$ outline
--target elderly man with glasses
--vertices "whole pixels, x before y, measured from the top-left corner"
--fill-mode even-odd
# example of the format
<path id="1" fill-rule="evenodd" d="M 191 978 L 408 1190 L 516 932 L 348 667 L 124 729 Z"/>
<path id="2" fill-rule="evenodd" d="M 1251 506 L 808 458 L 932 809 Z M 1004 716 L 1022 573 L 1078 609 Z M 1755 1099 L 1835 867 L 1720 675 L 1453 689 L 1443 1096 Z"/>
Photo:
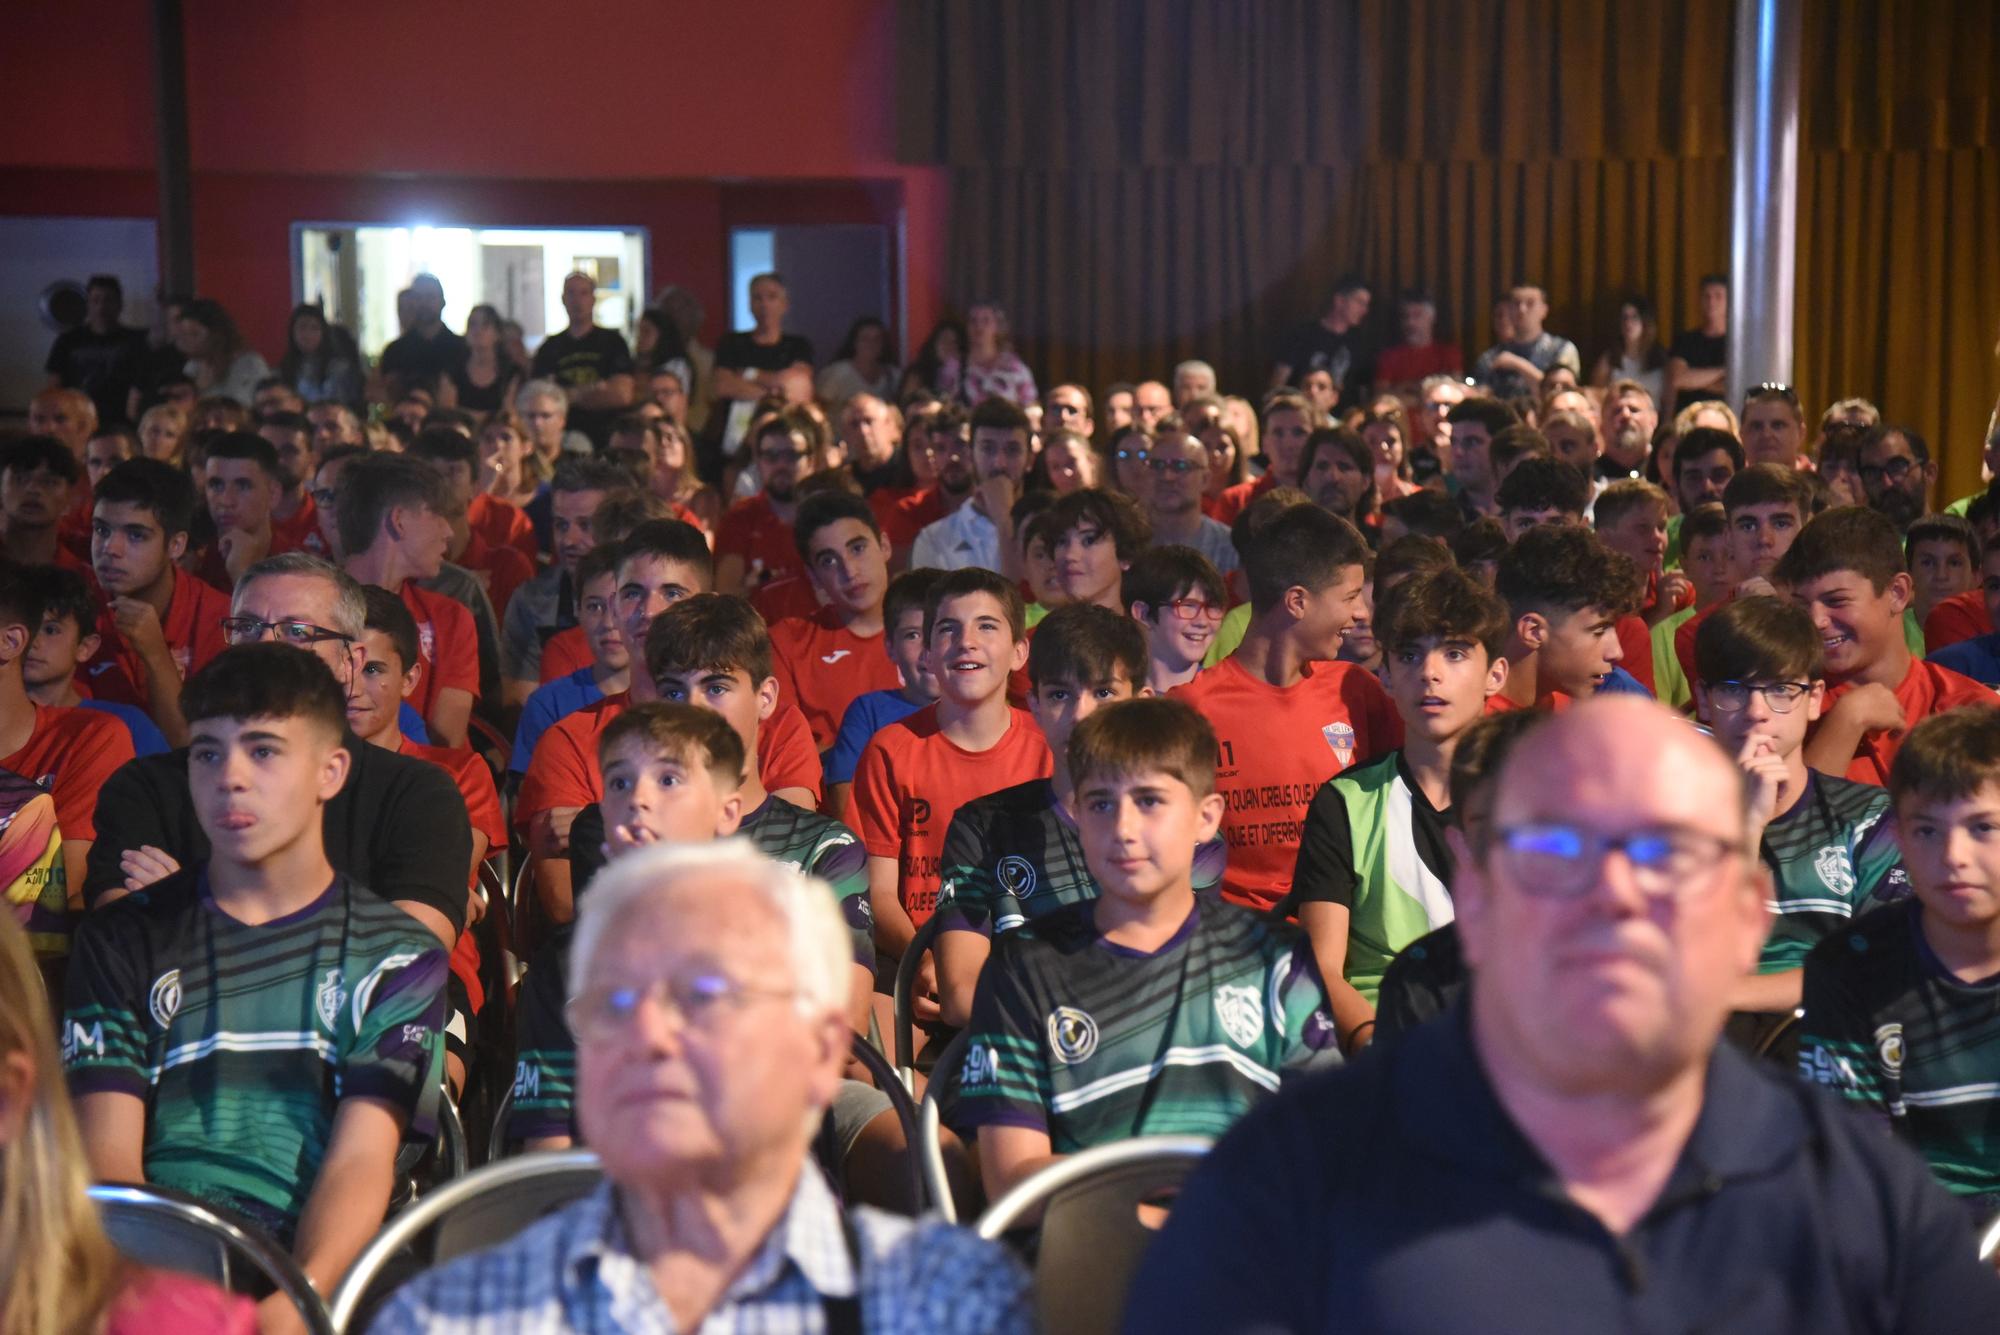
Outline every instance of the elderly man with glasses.
<path id="1" fill-rule="evenodd" d="M 1509 1330 L 1988 1331 L 2000 1328 L 2000 1280 L 1978 1262 L 1966 1217 L 1884 1131 L 1719 1042 L 1734 988 L 1756 963 L 1768 928 L 1769 878 L 1751 857 L 1745 779 L 1721 748 L 1656 704 L 1621 697 L 1584 703 L 1536 727 L 1504 761 L 1490 823 L 1460 863 L 1451 891 L 1472 982 L 1465 1002 L 1338 1073 L 1281 1094 L 1243 1120 L 1190 1181 L 1134 1284 L 1127 1331 Z"/>
<path id="2" fill-rule="evenodd" d="M 1163 419 L 1143 461 L 1149 482 L 1135 497 L 1142 501 L 1151 525 L 1153 546 L 1180 545 L 1197 549 L 1225 575 L 1240 565 L 1229 527 L 1206 516 L 1202 508 L 1209 481 L 1210 459 L 1206 446 L 1176 415 Z"/>
<path id="3" fill-rule="evenodd" d="M 398 1293 L 371 1328 L 377 1332 L 696 1330 L 875 1332 L 1026 1332 L 1033 1322 L 1026 1276 L 997 1247 L 947 1225 L 842 1208 L 808 1153 L 823 1114 L 839 1088 L 852 1037 L 844 1012 L 851 957 L 846 929 L 825 887 L 735 841 L 695 846 L 656 846 L 611 864 L 583 900 L 572 946 L 568 1016 L 577 1041 L 578 1125 L 602 1160 L 607 1180 L 598 1190 L 501 1245 L 424 1275 Z"/>
<path id="4" fill-rule="evenodd" d="M 350 732 L 342 743 L 354 758 L 343 788 L 324 807 L 326 854 L 334 867 L 417 918 L 449 949 L 465 923 L 468 904 L 466 869 L 471 860 L 471 830 L 464 802 L 447 771 L 427 761 L 363 744 Z M 92 908 L 208 860 L 209 846 L 196 818 L 189 787 L 187 748 L 130 761 L 114 773 L 98 793 L 96 842 L 90 848 L 84 900 Z M 360 669 L 366 605 L 359 585 L 338 569 L 305 553 L 287 553 L 252 565 L 238 582 L 222 629 L 230 645 L 273 639 L 311 651 L 324 662 L 345 692 Z"/>

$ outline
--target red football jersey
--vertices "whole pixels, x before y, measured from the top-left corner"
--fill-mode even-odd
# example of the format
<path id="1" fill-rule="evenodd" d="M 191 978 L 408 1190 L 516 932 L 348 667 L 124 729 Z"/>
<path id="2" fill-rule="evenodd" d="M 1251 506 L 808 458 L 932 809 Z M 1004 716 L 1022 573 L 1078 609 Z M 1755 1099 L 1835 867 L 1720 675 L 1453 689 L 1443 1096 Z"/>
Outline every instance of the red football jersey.
<path id="1" fill-rule="evenodd" d="M 1894 691 L 1905 717 L 1905 727 L 1900 733 L 1876 732 L 1865 734 L 1844 774 L 1847 779 L 1886 787 L 1892 761 L 1909 729 L 1927 717 L 1962 705 L 2000 706 L 2000 695 L 1973 679 L 1926 661 L 1913 659 L 1909 670 Z M 1854 685 L 1851 681 L 1828 687 L 1822 718 Z"/>
<path id="2" fill-rule="evenodd" d="M 110 775 L 135 755 L 128 729 L 114 716 L 98 710 L 36 705 L 34 729 L 28 742 L 13 754 L 0 759 L 0 766 L 49 788 L 55 800 L 57 825 L 64 840 L 95 840 L 94 817 L 98 792 Z"/>
<path id="3" fill-rule="evenodd" d="M 898 670 L 885 653 L 883 634 L 862 637 L 845 628 L 830 608 L 811 618 L 787 618 L 770 626 L 775 671 L 782 697 L 799 708 L 810 728 L 816 747 L 823 752 L 832 745 L 847 706 L 867 691 L 901 688 Z"/>
<path id="4" fill-rule="evenodd" d="M 478 635 L 470 612 L 452 597 L 425 589 L 413 580 L 406 580 L 399 594 L 417 624 L 421 670 L 410 704 L 428 721 L 442 690 L 456 688 L 468 691 L 476 700 L 479 694 Z"/>
<path id="5" fill-rule="evenodd" d="M 162 621 L 163 633 L 182 679 L 202 668 L 227 646 L 221 621 L 230 614 L 230 597 L 176 566 L 168 609 Z M 141 659 L 122 638 L 108 609 L 100 613 L 97 624 L 100 645 L 96 653 L 81 666 L 81 675 L 94 698 L 150 708 L 151 700 Z"/>
<path id="6" fill-rule="evenodd" d="M 1923 626 L 1926 653 L 1931 653 L 1955 643 L 1992 633 L 1993 627 L 1985 600 L 1983 589 L 1975 588 L 1942 600 L 1933 607 Z"/>
<path id="7" fill-rule="evenodd" d="M 502 498 L 483 492 L 473 498 L 467 509 L 467 523 L 489 545 L 510 547 L 518 551 L 532 563 L 538 561 L 539 553 L 532 521 L 521 508 Z"/>
<path id="8" fill-rule="evenodd" d="M 732 505 L 719 520 L 713 552 L 719 564 L 723 556 L 738 556 L 744 563 L 747 584 L 753 586 L 804 573 L 804 566 L 794 543 L 791 523 L 778 516 L 769 498 L 761 492 Z"/>

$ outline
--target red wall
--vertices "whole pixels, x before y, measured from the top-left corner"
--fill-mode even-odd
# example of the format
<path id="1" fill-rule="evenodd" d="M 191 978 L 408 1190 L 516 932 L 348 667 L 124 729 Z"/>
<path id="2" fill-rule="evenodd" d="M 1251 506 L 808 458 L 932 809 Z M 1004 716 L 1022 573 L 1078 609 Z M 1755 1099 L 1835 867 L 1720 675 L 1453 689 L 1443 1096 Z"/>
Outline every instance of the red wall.
<path id="1" fill-rule="evenodd" d="M 893 221 L 907 210 L 907 303 L 919 337 L 940 306 L 948 193 L 940 173 L 893 162 L 892 0 L 789 0 L 752 6 L 640 0 L 530 4 L 525 0 L 348 0 L 336 5 L 242 5 L 229 0 L 186 0 L 185 15 L 198 287 L 226 303 L 267 354 L 281 347 L 290 290 L 289 226 L 295 221 L 461 222 L 482 225 L 642 225 L 652 230 L 651 283 L 684 282 L 708 305 L 710 343 L 727 327 L 726 228 L 745 223 Z M 0 63 L 0 213 L 150 215 L 155 211 L 150 6 L 145 0 L 29 0 L 10 11 L 8 51 Z"/>

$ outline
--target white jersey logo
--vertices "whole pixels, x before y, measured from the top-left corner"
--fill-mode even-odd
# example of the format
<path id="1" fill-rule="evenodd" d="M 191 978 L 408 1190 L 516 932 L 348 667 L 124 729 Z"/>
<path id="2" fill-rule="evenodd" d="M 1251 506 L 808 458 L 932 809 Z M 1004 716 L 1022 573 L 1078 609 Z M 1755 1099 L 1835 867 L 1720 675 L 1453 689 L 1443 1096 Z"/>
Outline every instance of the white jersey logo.
<path id="1" fill-rule="evenodd" d="M 328 970 L 316 989 L 314 999 L 316 1011 L 321 1024 L 330 1032 L 336 1031 L 339 1011 L 346 1002 L 348 994 L 342 985 L 341 973 L 336 967 Z"/>
<path id="2" fill-rule="evenodd" d="M 1059 1006 L 1047 1018 L 1047 1030 L 1050 1047 L 1057 1060 L 1064 1064 L 1074 1064 L 1087 1060 L 1098 1047 L 1099 1033 L 1097 1022 L 1086 1012 L 1074 1007 Z"/>
<path id="3" fill-rule="evenodd" d="M 1819 850 L 1814 859 L 1814 867 L 1821 880 L 1830 890 L 1843 895 L 1851 894 L 1856 885 L 1856 879 L 1852 865 L 1844 847 L 1837 844 L 1831 844 Z"/>
<path id="4" fill-rule="evenodd" d="M 835 664 L 851 654 L 851 650 L 842 648 L 820 656 L 820 662 L 830 665 Z"/>
<path id="5" fill-rule="evenodd" d="M 1256 986 L 1224 986 L 1217 988 L 1213 995 L 1213 1004 L 1216 1015 L 1227 1035 L 1238 1047 L 1250 1048 L 1256 1045 L 1264 1029 L 1264 1007 L 1262 995 Z"/>
<path id="6" fill-rule="evenodd" d="M 168 1028 L 177 1013 L 182 1000 L 181 974 L 177 968 L 163 974 L 155 980 L 149 992 L 148 1005 L 149 1011 L 156 1024 L 163 1030 Z"/>

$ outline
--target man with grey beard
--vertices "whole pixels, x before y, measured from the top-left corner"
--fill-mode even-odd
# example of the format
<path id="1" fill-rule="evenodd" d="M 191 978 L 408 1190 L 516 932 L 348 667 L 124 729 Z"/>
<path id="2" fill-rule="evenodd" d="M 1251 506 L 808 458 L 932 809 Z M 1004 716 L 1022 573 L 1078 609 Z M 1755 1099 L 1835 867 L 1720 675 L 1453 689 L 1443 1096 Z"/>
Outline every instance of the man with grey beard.
<path id="1" fill-rule="evenodd" d="M 1642 477 L 1658 422 L 1658 412 L 1649 392 L 1635 381 L 1619 380 L 1608 390 L 1601 412 L 1601 434 L 1603 450 L 1595 465 L 1598 477 L 1607 481 L 1630 477 Z"/>

